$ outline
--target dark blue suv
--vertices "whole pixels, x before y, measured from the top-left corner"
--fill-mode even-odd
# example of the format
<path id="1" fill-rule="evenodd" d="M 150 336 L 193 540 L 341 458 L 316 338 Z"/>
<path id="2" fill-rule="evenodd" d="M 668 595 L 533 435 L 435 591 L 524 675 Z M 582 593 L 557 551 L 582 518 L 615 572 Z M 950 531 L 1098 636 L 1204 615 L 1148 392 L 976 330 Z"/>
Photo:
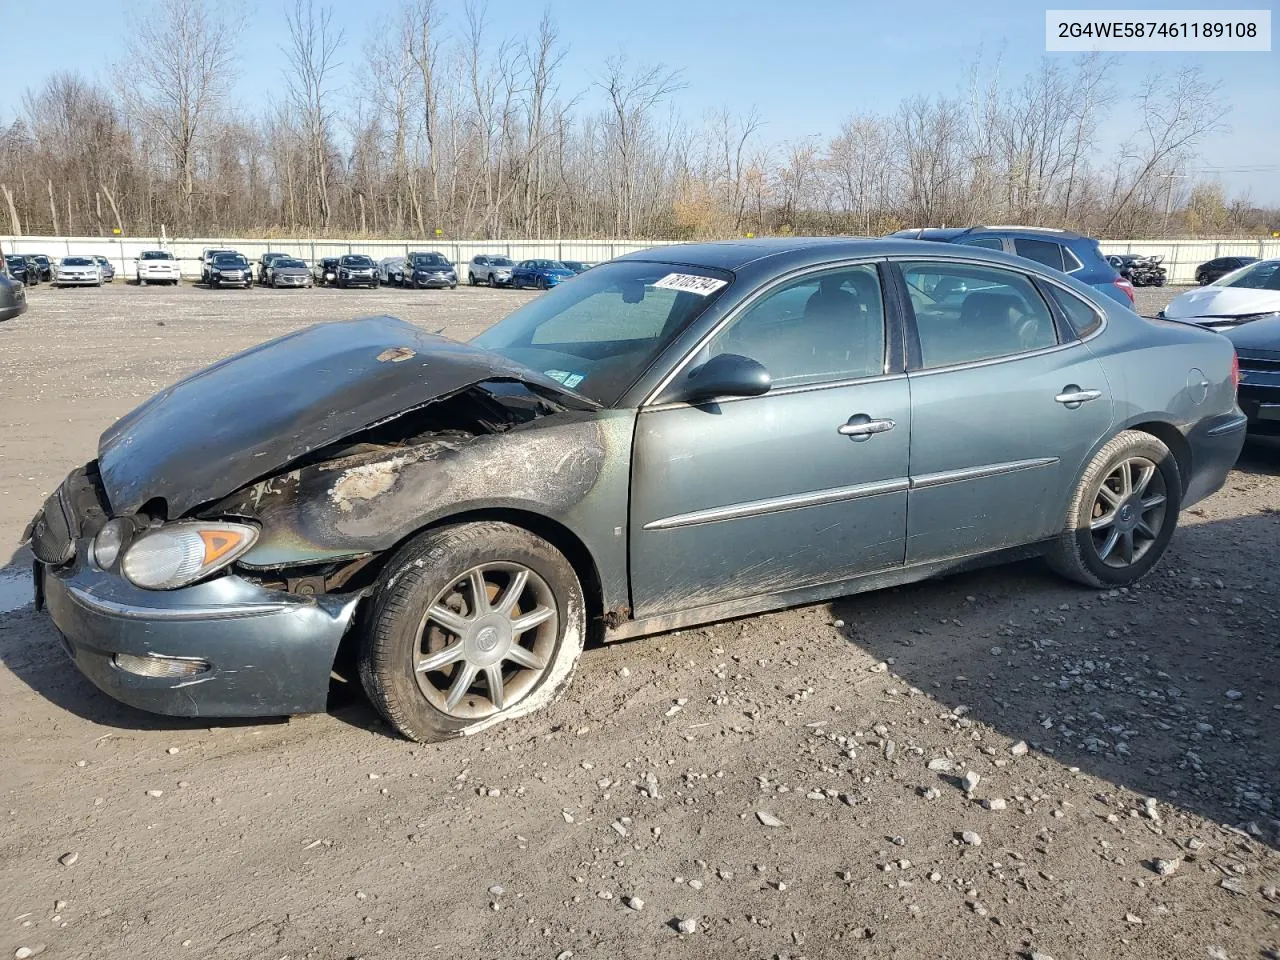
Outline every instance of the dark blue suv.
<path id="1" fill-rule="evenodd" d="M 977 246 L 996 250 L 1030 259 L 1068 274 L 1121 304 L 1132 309 L 1134 304 L 1133 286 L 1109 265 L 1100 251 L 1098 241 L 1072 232 L 1049 228 L 1014 226 L 975 226 L 967 228 L 930 228 L 902 230 L 891 235 L 895 237 Z"/>

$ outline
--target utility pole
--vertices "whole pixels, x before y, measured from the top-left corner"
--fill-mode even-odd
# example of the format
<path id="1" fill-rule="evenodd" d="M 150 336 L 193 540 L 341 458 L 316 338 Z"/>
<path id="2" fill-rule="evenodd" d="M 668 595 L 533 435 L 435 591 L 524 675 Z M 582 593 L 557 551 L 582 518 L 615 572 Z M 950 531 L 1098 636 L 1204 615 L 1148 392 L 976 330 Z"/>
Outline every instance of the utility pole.
<path id="1" fill-rule="evenodd" d="M 1166 200 L 1166 205 L 1162 232 L 1167 236 L 1168 228 L 1168 224 L 1171 213 L 1172 195 L 1172 188 L 1174 179 L 1187 179 L 1189 175 L 1181 175 L 1171 173 L 1160 175 L 1168 181 Z"/>

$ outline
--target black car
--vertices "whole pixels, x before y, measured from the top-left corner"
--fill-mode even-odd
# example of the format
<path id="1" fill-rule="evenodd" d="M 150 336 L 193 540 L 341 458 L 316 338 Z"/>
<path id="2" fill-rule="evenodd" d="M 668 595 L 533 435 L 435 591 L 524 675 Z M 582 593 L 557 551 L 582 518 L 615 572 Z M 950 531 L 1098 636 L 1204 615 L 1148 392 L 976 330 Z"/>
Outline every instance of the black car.
<path id="1" fill-rule="evenodd" d="M 33 255 L 26 255 L 28 260 L 36 263 L 39 269 L 39 280 L 46 282 L 51 282 L 53 277 L 53 269 L 52 262 L 48 256 L 41 254 L 35 254 Z"/>
<path id="2" fill-rule="evenodd" d="M 12 319 L 24 313 L 27 309 L 27 304 L 24 286 L 9 275 L 7 268 L 7 258 L 0 255 L 0 322 Z"/>
<path id="3" fill-rule="evenodd" d="M 1236 347 L 1239 369 L 1237 392 L 1239 406 L 1248 419 L 1247 428 L 1249 433 L 1280 437 L 1280 313 L 1270 317 L 1243 324 L 1223 333 Z"/>
<path id="4" fill-rule="evenodd" d="M 249 290 L 253 284 L 253 277 L 250 263 L 243 255 L 236 253 L 220 253 L 213 256 L 209 265 L 209 285 L 213 288 L 229 286 L 238 286 Z"/>
<path id="5" fill-rule="evenodd" d="M 40 278 L 39 266 L 34 260 L 20 254 L 9 254 L 5 258 L 9 275 L 28 287 L 38 285 Z"/>
<path id="6" fill-rule="evenodd" d="M 346 255 L 339 259 L 336 270 L 336 282 L 338 287 L 343 288 L 354 286 L 366 286 L 370 288 L 376 288 L 379 284 L 379 280 L 376 267 L 372 259 L 365 255 Z"/>
<path id="7" fill-rule="evenodd" d="M 316 284 L 323 286 L 337 284 L 337 275 L 340 258 L 336 257 L 325 257 L 318 260 L 312 268 L 313 277 Z"/>
<path id="8" fill-rule="evenodd" d="M 405 259 L 403 284 L 417 289 L 424 288 L 456 288 L 458 280 L 456 271 L 452 263 L 444 256 L 438 252 L 408 253 Z"/>
<path id="9" fill-rule="evenodd" d="M 1204 285 L 1214 282 L 1226 274 L 1253 263 L 1257 262 L 1260 258 L 1248 256 L 1223 256 L 1206 262 L 1197 267 L 1195 277 L 1197 284 Z"/>

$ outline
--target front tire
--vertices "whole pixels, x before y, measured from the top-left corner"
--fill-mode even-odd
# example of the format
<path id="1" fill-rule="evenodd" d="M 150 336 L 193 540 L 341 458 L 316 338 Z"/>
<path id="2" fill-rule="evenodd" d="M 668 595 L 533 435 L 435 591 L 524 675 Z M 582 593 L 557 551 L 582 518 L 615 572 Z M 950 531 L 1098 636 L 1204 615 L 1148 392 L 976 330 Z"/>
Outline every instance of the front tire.
<path id="1" fill-rule="evenodd" d="M 374 601 L 359 663 L 362 682 L 371 701 L 403 736 L 423 743 L 479 731 L 546 706 L 567 686 L 582 649 L 587 626 L 583 590 L 571 565 L 555 547 L 525 529 L 501 522 L 471 522 L 428 531 L 413 540 L 389 563 Z"/>
<path id="2" fill-rule="evenodd" d="M 1161 560 L 1176 527 L 1183 492 L 1179 466 L 1167 446 L 1155 436 L 1139 431 L 1123 431 L 1105 445 L 1085 469 L 1076 487 L 1064 528 L 1045 555 L 1050 566 L 1061 575 L 1096 589 L 1130 585 L 1150 571 Z"/>

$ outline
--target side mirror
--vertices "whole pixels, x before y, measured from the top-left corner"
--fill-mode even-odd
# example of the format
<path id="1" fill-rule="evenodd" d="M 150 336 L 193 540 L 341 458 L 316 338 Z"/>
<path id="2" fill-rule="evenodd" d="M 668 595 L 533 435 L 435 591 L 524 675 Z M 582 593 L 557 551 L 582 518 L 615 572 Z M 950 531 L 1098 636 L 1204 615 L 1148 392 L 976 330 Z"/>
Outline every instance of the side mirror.
<path id="1" fill-rule="evenodd" d="M 718 354 L 689 372 L 675 399 L 693 403 L 724 397 L 755 397 L 765 393 L 771 388 L 771 378 L 764 366 L 751 358 L 735 354 Z"/>

